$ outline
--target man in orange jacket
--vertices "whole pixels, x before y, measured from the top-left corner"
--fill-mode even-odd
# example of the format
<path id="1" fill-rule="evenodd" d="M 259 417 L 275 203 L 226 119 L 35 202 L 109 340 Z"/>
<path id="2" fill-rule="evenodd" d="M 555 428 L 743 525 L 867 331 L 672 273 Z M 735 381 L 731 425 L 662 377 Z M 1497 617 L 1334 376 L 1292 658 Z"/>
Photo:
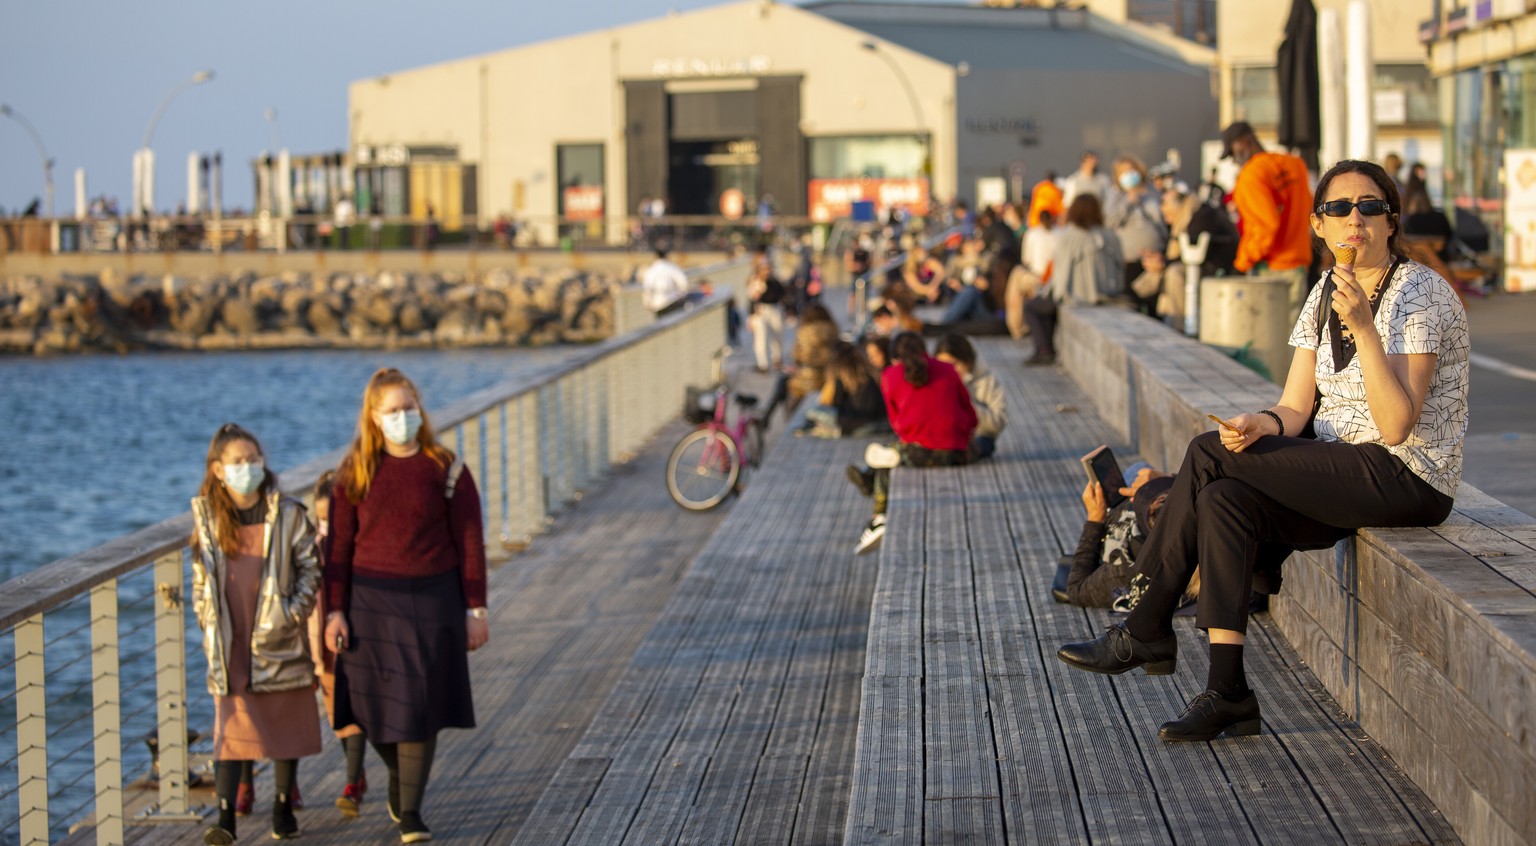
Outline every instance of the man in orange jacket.
<path id="1" fill-rule="evenodd" d="M 1223 158 L 1231 157 L 1241 167 L 1232 196 L 1240 217 L 1241 233 L 1235 265 L 1239 272 L 1294 272 L 1298 277 L 1303 275 L 1311 262 L 1311 232 L 1309 224 L 1311 189 L 1305 165 L 1300 158 L 1288 154 L 1265 152 L 1248 122 L 1239 121 L 1228 126 L 1222 133 Z"/>

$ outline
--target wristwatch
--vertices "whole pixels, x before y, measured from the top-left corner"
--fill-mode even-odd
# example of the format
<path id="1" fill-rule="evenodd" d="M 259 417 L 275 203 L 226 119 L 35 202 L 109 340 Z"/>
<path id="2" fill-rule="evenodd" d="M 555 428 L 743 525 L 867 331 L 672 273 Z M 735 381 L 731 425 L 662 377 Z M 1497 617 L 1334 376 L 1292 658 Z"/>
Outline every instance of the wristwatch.
<path id="1" fill-rule="evenodd" d="M 480 620 L 484 620 L 488 618 L 488 609 L 485 607 L 479 607 L 475 608 L 466 609 L 466 615 L 469 617 Z"/>

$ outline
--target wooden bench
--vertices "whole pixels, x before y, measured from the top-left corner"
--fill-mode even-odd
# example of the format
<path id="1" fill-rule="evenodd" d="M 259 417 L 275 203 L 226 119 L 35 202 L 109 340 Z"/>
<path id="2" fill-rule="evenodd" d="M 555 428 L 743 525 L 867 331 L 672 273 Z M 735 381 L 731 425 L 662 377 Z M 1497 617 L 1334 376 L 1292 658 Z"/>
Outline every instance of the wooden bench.
<path id="1" fill-rule="evenodd" d="M 1331 550 L 1292 556 L 1286 566 L 1284 590 L 1273 602 L 1272 619 L 1351 719 L 1378 741 L 1447 816 L 1469 843 L 1536 843 L 1536 521 L 1462 482 L 1451 519 L 1429 529 L 1366 529 Z M 1062 362 L 1118 437 L 1134 445 L 1155 464 L 1176 468 L 1189 438 L 1212 427 L 1204 414 L 1230 415 L 1272 405 L 1280 390 L 1221 354 L 1147 319 L 1115 308 L 1066 311 L 1060 327 Z"/>
<path id="2" fill-rule="evenodd" d="M 1203 745 L 1156 741 L 1155 728 L 1206 686 L 1207 650 L 1189 618 L 1175 621 L 1181 641 L 1179 671 L 1171 677 L 1107 677 L 1070 669 L 1053 655 L 1061 643 L 1091 638 L 1112 620 L 1107 611 L 1054 603 L 1049 588 L 1058 558 L 1074 548 L 1082 523 L 1080 455 L 1101 441 L 1110 444 L 1126 464 L 1136 456 L 1125 436 L 1096 415 L 1090 397 L 1057 368 L 1023 369 L 1021 348 L 1009 341 L 985 340 L 977 345 L 1005 385 L 1011 419 L 993 459 L 965 467 L 895 471 L 889 520 L 872 607 L 858 746 L 845 843 L 1296 843 L 1361 843 L 1456 842 L 1456 835 L 1419 790 L 1339 710 L 1271 625 L 1259 617 L 1249 642 L 1250 678 L 1265 705 L 1264 735 Z"/>

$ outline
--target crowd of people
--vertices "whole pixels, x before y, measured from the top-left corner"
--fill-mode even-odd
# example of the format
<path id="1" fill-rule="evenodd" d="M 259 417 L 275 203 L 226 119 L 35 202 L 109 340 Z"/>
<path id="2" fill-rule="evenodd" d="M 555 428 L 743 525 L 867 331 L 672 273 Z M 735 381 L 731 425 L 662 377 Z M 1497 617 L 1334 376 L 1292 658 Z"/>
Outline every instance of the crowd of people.
<path id="1" fill-rule="evenodd" d="M 1243 123 L 1224 132 L 1225 149 L 1241 165 L 1235 206 L 1248 210 L 1240 238 L 1225 237 L 1221 210 L 1177 183 L 1148 188 L 1152 175 L 1135 159 L 1118 159 L 1108 179 L 1090 152 L 1072 177 L 1037 188 L 1032 206 L 985 210 L 943 253 L 918 248 L 886 279 L 867 325 L 842 332 L 801 262 L 786 285 L 765 250 L 756 257 L 747 290 L 756 365 L 779 374 L 790 412 L 805 404 L 798 436 L 870 438 L 863 465 L 846 467 L 849 482 L 872 501 L 872 515 L 854 549 L 862 554 L 884 538 L 892 469 L 966 465 L 1004 455 L 1008 405 L 1001 382 L 964 331 L 996 324 L 1034 338 L 1032 365 L 1051 361 L 1057 312 L 1122 298 L 1129 308 L 1164 315 L 1175 232 L 1212 232 L 1211 271 L 1304 273 L 1318 254 L 1331 265 L 1309 291 L 1291 335 L 1293 362 L 1276 404 L 1231 419 L 1191 442 L 1176 475 L 1135 467 L 1112 508 L 1099 480 L 1081 491 L 1086 521 L 1054 594 L 1059 601 L 1128 611 L 1098 639 L 1062 645 L 1057 657 L 1074 668 L 1109 674 L 1174 672 L 1180 647 L 1171 617 L 1189 607 L 1210 638 L 1207 687 L 1157 733 L 1166 741 L 1197 741 L 1259 733 L 1262 711 L 1245 675 L 1243 653 L 1248 616 L 1280 582 L 1287 554 L 1329 547 L 1362 526 L 1435 526 L 1449 515 L 1458 484 L 1467 418 L 1469 336 L 1462 303 L 1444 275 L 1404 252 L 1406 219 L 1423 212 L 1422 177 L 1412 173 L 1402 194 L 1391 171 L 1368 161 L 1340 161 L 1311 190 L 1285 154 L 1264 152 Z M 476 725 L 467 654 L 489 641 L 484 536 L 476 481 L 458 458 L 437 440 L 416 386 L 398 370 L 382 369 L 368 381 L 347 457 L 317 486 L 314 513 L 280 493 L 256 434 L 232 423 L 221 427 L 209 443 L 201 488 L 192 502 L 194 595 L 215 711 L 217 821 L 204 831 L 206 844 L 233 843 L 238 817 L 252 810 L 251 762 L 272 760 L 271 837 L 297 837 L 298 761 L 322 748 L 315 689 L 343 750 L 346 780 L 337 808 L 356 817 L 365 799 L 364 746 L 371 744 L 389 772 L 386 808 L 406 844 L 431 839 L 422 811 L 439 732 Z M 645 276 L 647 305 L 661 313 L 687 296 L 687 282 L 662 253 Z M 776 341 L 788 311 L 798 324 L 788 359 Z M 945 310 L 932 324 L 916 316 L 924 305 Z M 1304 252 L 1290 243 L 1299 224 L 1310 241 Z M 1263 197 L 1285 196 L 1277 214 Z"/>

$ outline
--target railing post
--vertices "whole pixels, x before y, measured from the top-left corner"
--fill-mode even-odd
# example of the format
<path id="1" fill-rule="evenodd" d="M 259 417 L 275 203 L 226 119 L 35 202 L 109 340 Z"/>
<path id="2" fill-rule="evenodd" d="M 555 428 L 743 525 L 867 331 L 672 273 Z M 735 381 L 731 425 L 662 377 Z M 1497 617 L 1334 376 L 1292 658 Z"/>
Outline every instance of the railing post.
<path id="1" fill-rule="evenodd" d="M 486 455 L 487 477 L 482 483 L 485 490 L 484 498 L 488 514 L 486 525 L 488 541 L 499 544 L 499 548 L 504 549 L 510 540 L 507 528 L 505 493 L 508 479 L 506 456 L 506 410 L 508 405 L 504 403 L 486 412 Z"/>
<path id="2" fill-rule="evenodd" d="M 466 420 L 459 426 L 459 454 L 466 467 L 471 473 L 477 485 L 486 486 L 488 482 L 487 476 L 482 470 L 483 465 L 482 436 L 482 417 L 477 416 Z M 482 511 L 484 508 L 486 499 L 482 497 Z M 483 524 L 482 531 L 486 530 Z"/>
<path id="3" fill-rule="evenodd" d="M 49 843 L 46 707 L 43 616 L 39 614 L 16 625 L 13 630 L 15 660 L 17 763 L 20 843 L 26 846 L 45 846 Z"/>
<path id="4" fill-rule="evenodd" d="M 95 827 L 98 846 L 116 846 L 124 842 L 122 787 L 122 749 L 120 711 L 121 703 L 117 579 L 109 579 L 91 590 L 91 613 L 92 673 L 96 801 Z"/>
<path id="5" fill-rule="evenodd" d="M 183 822 L 200 820 L 199 815 L 189 813 L 187 798 L 188 764 L 186 702 L 186 656 L 182 553 L 176 552 L 157 558 L 154 567 L 154 581 L 156 588 L 155 651 L 157 698 L 157 756 L 159 803 L 156 811 L 144 820 L 152 822 Z"/>

